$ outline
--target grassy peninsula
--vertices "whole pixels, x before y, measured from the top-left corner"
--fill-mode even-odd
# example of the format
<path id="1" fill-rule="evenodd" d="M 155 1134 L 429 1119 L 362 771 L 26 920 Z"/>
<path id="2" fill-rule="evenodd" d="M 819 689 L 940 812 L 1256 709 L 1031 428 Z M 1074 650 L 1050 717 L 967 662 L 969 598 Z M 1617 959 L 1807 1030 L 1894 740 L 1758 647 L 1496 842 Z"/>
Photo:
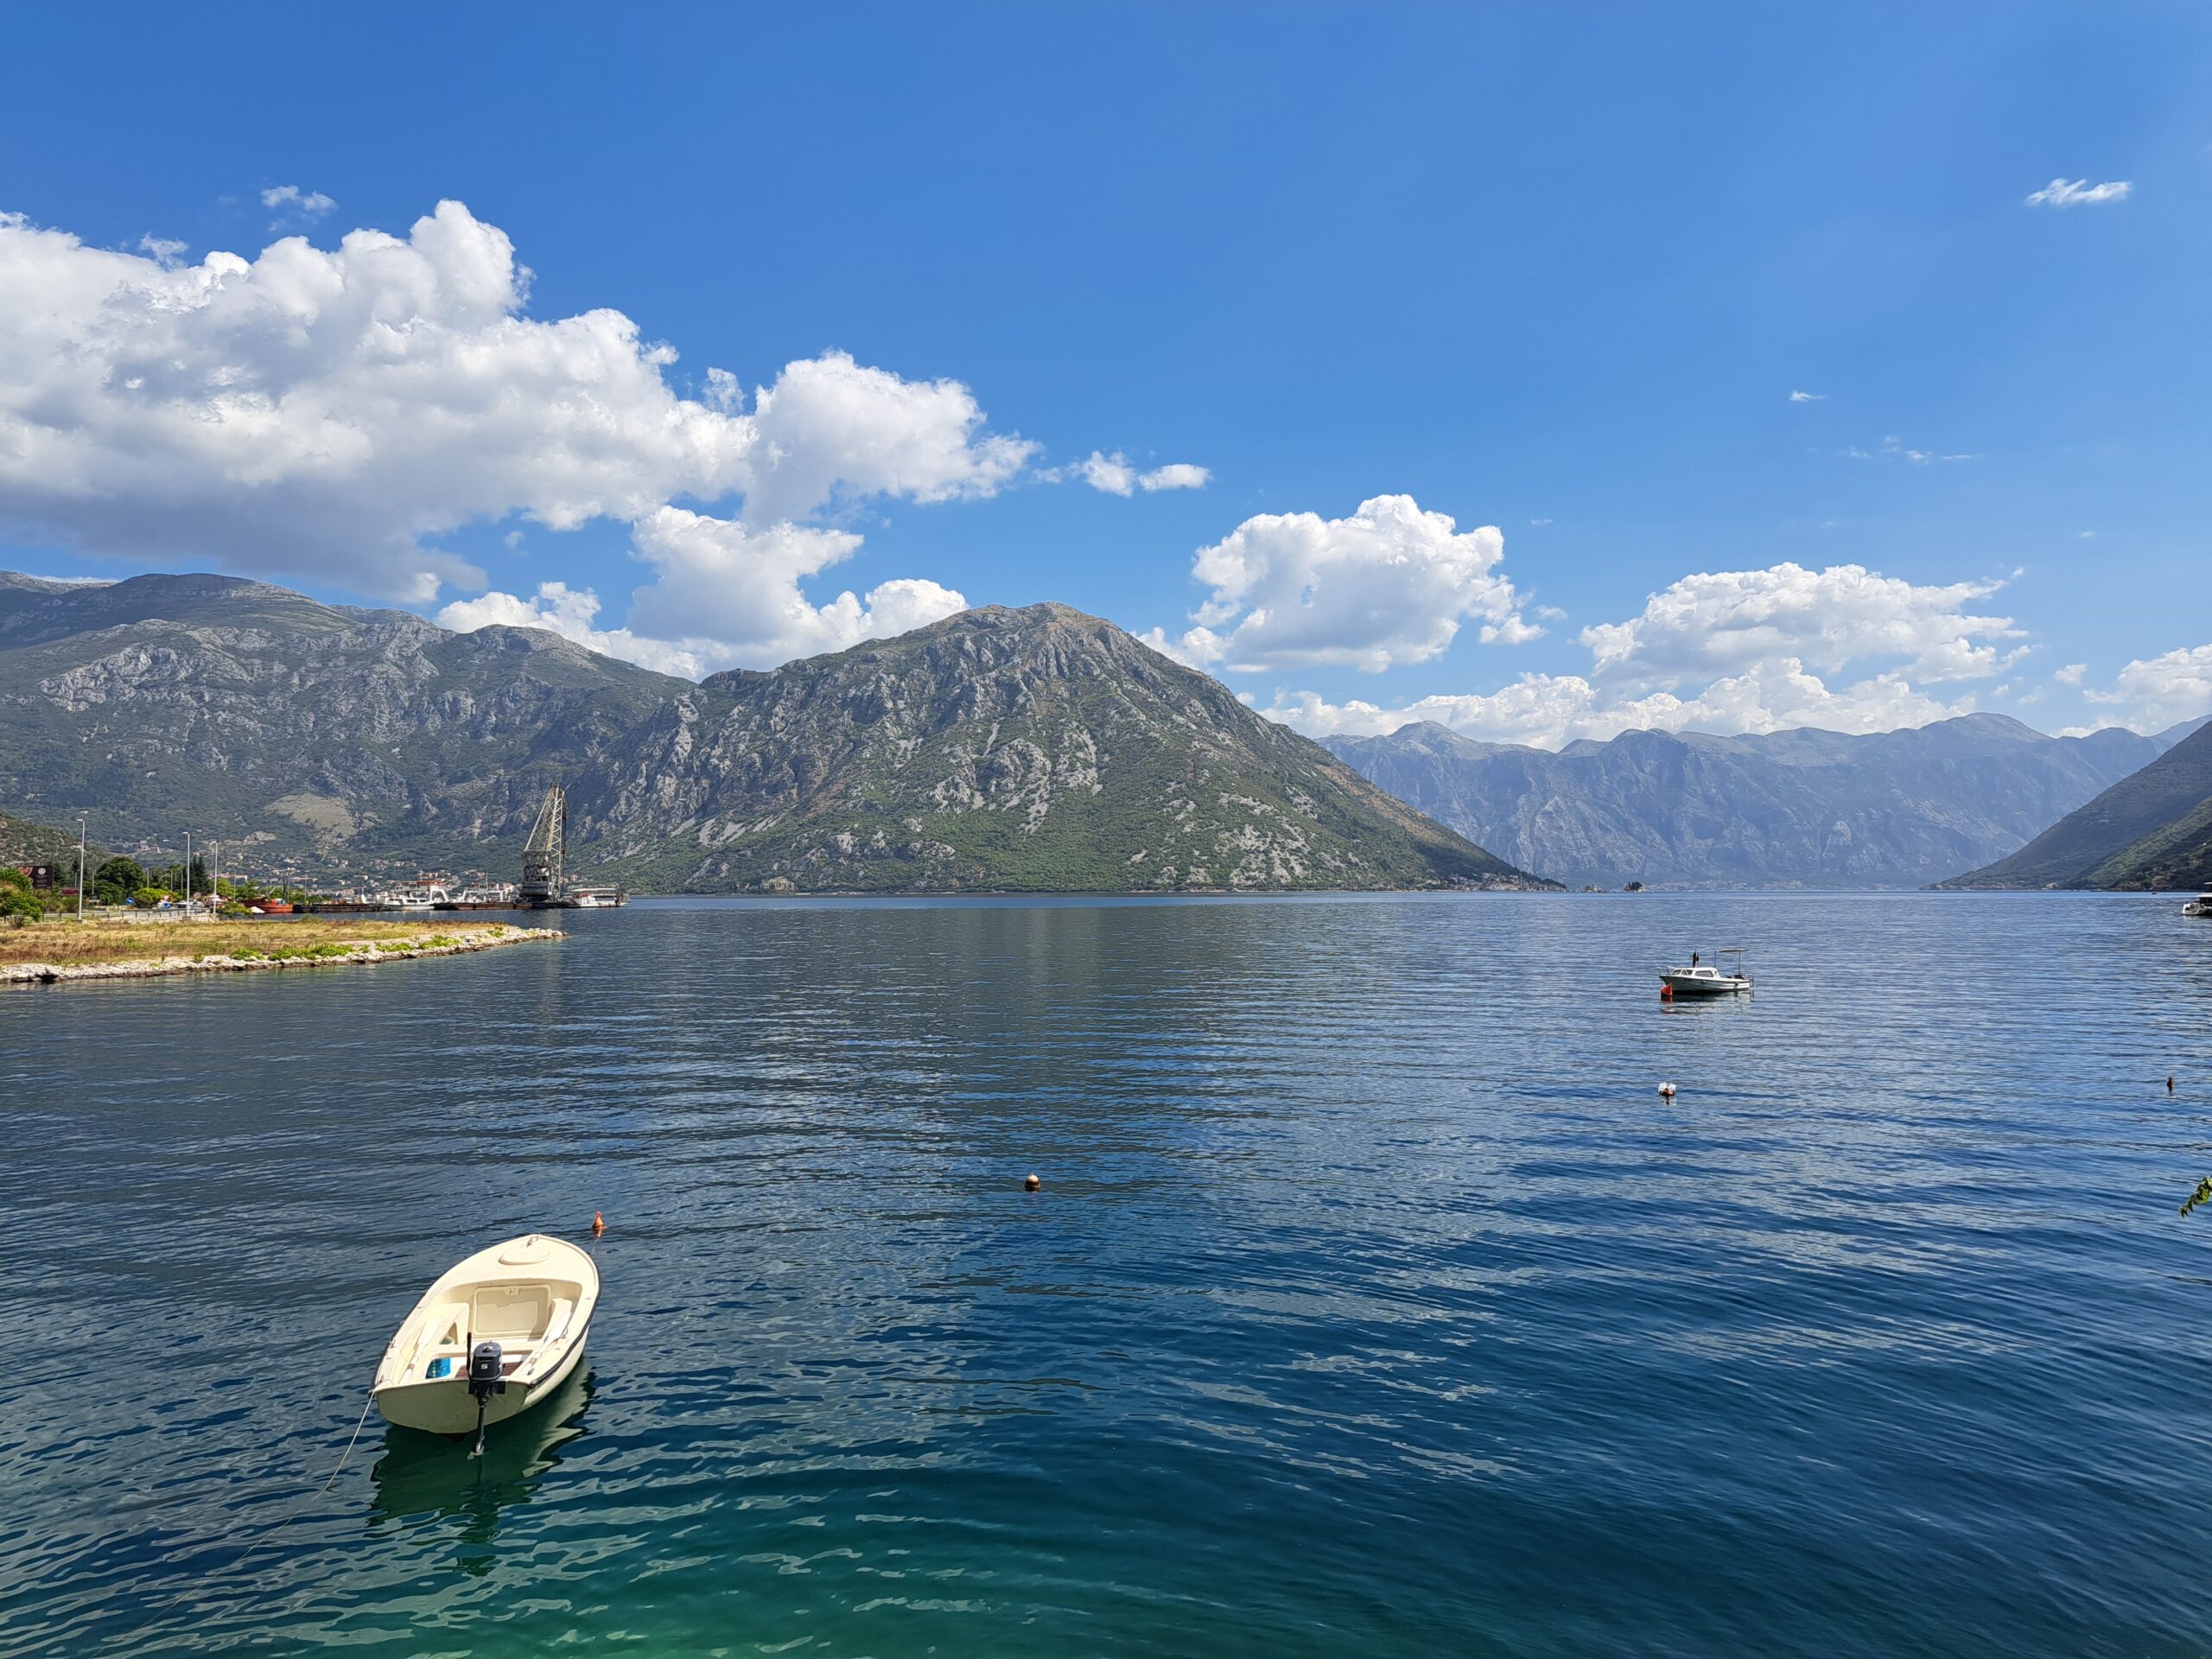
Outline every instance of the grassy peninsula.
<path id="1" fill-rule="evenodd" d="M 521 928 L 502 924 L 447 925 L 419 922 L 309 918 L 287 920 L 230 919 L 164 922 L 44 920 L 0 929 L 0 984 L 365 963 L 467 953 L 507 944 L 558 938 L 559 930 Z"/>

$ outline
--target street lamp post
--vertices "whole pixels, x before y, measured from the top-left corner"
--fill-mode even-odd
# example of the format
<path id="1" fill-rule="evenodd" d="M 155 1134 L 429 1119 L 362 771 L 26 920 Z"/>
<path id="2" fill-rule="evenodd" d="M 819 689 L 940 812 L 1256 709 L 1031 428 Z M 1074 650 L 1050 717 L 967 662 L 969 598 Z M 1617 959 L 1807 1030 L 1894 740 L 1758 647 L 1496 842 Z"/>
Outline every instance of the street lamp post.
<path id="1" fill-rule="evenodd" d="M 86 881 L 86 827 L 88 821 L 88 815 L 80 814 L 79 874 L 78 890 L 77 919 L 81 923 L 84 918 L 84 894 Z"/>

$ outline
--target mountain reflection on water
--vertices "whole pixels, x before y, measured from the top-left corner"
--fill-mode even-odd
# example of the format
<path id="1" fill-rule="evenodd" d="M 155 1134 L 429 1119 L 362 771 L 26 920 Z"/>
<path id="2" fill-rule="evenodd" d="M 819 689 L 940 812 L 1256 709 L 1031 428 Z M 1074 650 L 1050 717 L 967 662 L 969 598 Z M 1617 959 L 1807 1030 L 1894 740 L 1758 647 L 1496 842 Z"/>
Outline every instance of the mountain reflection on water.
<path id="1" fill-rule="evenodd" d="M 0 1163 L 11 1267 L 0 1296 L 0 1650 L 13 1655 L 588 1651 L 1186 1655 L 2173 1655 L 2212 1647 L 2201 1563 L 2212 1528 L 2210 1230 L 2174 1211 L 2212 1157 L 2212 933 L 2163 897 L 1697 893 L 1173 901 L 698 901 L 573 915 L 560 946 L 372 968 L 75 987 L 0 995 Z M 461 1446 L 371 1426 L 325 1493 L 379 1351 L 425 1283 L 484 1242 L 534 1230 L 581 1237 L 601 1210 L 604 1296 L 574 1395 L 495 1428 L 481 1466 Z M 1656 971 L 1711 938 L 1754 946 L 1754 996 L 1662 1003 Z"/>

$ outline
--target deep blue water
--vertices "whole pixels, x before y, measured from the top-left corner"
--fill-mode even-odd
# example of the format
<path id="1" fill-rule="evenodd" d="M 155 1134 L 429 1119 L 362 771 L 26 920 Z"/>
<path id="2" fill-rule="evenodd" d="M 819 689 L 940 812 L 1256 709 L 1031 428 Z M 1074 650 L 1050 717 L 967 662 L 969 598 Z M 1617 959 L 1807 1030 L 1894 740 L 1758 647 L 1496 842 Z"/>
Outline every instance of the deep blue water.
<path id="1" fill-rule="evenodd" d="M 0 1651 L 680 1654 L 2169 1655 L 2212 1647 L 2202 1567 L 2212 1536 L 2212 1217 L 2175 1213 L 2212 1156 L 2212 931 L 2164 897 L 1783 894 L 1202 901 L 678 904 L 569 917 L 569 940 L 452 960 L 0 995 Z M 582 1236 L 594 1210 L 609 1219 L 588 1380 L 495 1440 L 487 1461 L 377 1421 L 324 1495 L 388 1332 L 438 1270 L 486 1241 L 532 1229 Z M 1693 944 L 1755 944 L 1751 1001 L 1668 1009 L 1653 969 Z"/>

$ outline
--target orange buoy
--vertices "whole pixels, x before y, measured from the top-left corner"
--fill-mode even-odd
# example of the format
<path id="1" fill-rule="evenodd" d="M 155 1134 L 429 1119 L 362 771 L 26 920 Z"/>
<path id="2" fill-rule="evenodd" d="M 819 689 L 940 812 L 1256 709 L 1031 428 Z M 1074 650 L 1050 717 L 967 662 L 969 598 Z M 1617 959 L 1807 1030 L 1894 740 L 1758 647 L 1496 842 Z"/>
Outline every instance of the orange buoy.
<path id="1" fill-rule="evenodd" d="M 606 1230 L 606 1224 L 603 1218 L 603 1213 L 595 1211 L 590 1231 L 595 1238 L 603 1235 Z"/>

